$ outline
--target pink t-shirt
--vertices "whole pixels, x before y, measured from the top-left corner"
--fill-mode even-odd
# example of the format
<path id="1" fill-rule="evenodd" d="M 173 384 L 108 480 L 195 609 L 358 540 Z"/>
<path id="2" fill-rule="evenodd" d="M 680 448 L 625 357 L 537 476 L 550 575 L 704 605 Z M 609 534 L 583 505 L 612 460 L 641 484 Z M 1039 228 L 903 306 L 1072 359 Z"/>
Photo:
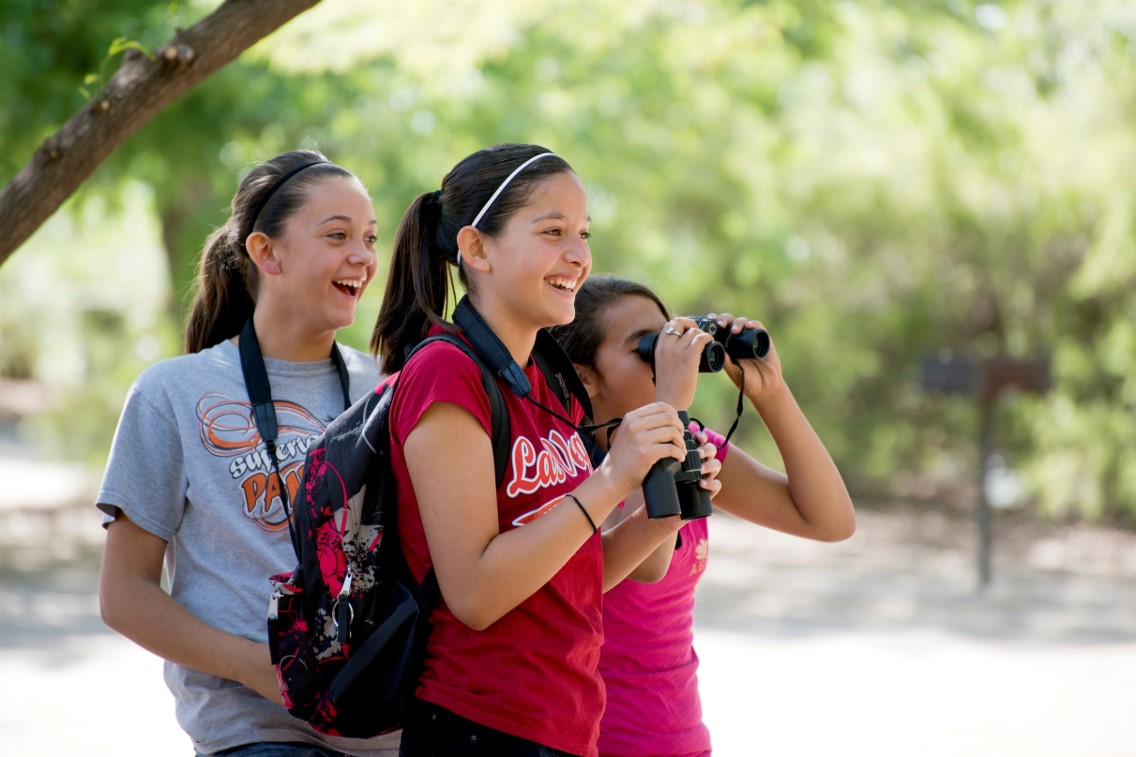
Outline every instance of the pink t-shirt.
<path id="1" fill-rule="evenodd" d="M 475 631 L 457 620 L 443 601 L 432 614 L 425 670 L 416 696 L 485 726 L 573 754 L 595 756 L 604 691 L 598 668 L 602 635 L 602 543 L 598 534 L 590 539 L 546 585 L 484 631 Z M 391 411 L 392 466 L 398 485 L 400 539 L 410 567 L 420 581 L 432 562 L 401 444 L 432 402 L 449 402 L 470 411 L 490 434 L 490 408 L 478 367 L 455 346 L 437 342 L 421 350 L 402 371 Z M 511 456 L 498 496 L 499 526 L 502 532 L 520 527 L 545 513 L 546 507 L 577 487 L 593 470 L 575 429 L 500 385 L 509 415 L 512 435 Z M 563 407 L 534 364 L 525 369 L 537 400 L 549 408 Z M 575 402 L 568 417 L 578 423 L 583 411 Z M 447 460 L 437 460 L 437 475 L 446 475 Z"/>
<path id="2" fill-rule="evenodd" d="M 693 646 L 695 588 L 706 567 L 708 556 L 708 518 L 689 521 L 680 529 L 681 545 L 674 553 L 666 576 L 654 585 L 625 580 L 604 595 L 603 616 L 605 638 L 599 666 L 607 689 L 607 704 L 601 724 L 599 751 L 604 757 L 648 757 L 710 754 L 710 734 L 703 722 L 697 679 L 698 658 Z M 719 447 L 717 459 L 724 460 L 727 449 L 721 436 L 707 429 L 709 440 Z"/>

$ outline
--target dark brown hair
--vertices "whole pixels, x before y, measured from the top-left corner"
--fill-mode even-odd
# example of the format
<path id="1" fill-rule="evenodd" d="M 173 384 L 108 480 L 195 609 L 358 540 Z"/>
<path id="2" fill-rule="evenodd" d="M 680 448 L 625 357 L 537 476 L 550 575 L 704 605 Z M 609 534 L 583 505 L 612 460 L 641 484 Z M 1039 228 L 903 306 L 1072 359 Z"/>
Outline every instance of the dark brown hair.
<path id="1" fill-rule="evenodd" d="M 457 265 L 457 235 L 462 228 L 471 224 L 477 214 L 514 169 L 533 157 L 550 151 L 537 145 L 503 144 L 486 148 L 463 159 L 443 179 L 440 191 L 421 194 L 408 208 L 397 231 L 382 304 L 371 338 L 371 348 L 381 359 L 384 370 L 389 373 L 399 370 L 405 362 L 405 351 L 425 338 L 431 324 L 447 327 L 444 317 L 450 304 L 450 294 L 454 288 L 448 265 Z M 568 163 L 556 155 L 534 161 L 512 179 L 478 222 L 478 230 L 492 237 L 502 233 L 510 217 L 527 203 L 535 187 L 552 175 L 572 170 Z M 459 265 L 459 277 L 463 284 L 468 283 Z"/>
<path id="2" fill-rule="evenodd" d="M 610 276 L 589 277 L 575 294 L 575 318 L 571 323 L 554 327 L 550 331 L 575 364 L 594 368 L 596 353 L 606 334 L 607 310 L 625 296 L 640 296 L 655 302 L 667 321 L 671 317 L 668 309 L 660 297 L 648 287 L 628 280 Z"/>
<path id="3" fill-rule="evenodd" d="M 297 150 L 281 154 L 255 167 L 241 182 L 232 200 L 229 220 L 207 239 L 200 258 L 195 294 L 187 320 L 185 335 L 186 353 L 198 352 L 237 334 L 254 311 L 258 281 L 257 267 L 251 263 L 245 243 L 248 233 L 259 231 L 271 237 L 280 235 L 289 219 L 306 203 L 312 187 L 331 177 L 355 178 L 349 171 L 329 162 L 323 154 L 310 150 Z M 280 179 L 296 169 L 300 170 L 277 186 Z"/>

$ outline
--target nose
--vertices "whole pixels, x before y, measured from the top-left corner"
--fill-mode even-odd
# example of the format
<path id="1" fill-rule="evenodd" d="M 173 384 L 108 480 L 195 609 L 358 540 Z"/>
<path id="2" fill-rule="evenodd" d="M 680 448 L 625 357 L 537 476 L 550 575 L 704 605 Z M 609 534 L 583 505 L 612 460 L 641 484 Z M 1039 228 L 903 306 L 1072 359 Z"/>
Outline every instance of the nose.
<path id="1" fill-rule="evenodd" d="M 587 266 L 591 260 L 591 256 L 590 249 L 586 240 L 577 236 L 575 239 L 571 240 L 564 256 L 567 261 L 581 267 Z"/>
<path id="2" fill-rule="evenodd" d="M 358 245 L 354 246 L 348 258 L 349 262 L 367 267 L 374 265 L 377 261 L 377 252 L 369 247 L 365 242 L 360 242 Z"/>

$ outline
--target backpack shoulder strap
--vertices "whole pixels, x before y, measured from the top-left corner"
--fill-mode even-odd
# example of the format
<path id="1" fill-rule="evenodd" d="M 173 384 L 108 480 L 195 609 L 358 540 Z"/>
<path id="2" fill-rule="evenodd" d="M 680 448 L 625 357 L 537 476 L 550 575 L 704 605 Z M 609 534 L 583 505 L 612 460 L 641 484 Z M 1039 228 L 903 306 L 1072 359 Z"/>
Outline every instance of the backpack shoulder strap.
<path id="1" fill-rule="evenodd" d="M 498 488 L 503 481 L 510 454 L 511 428 L 508 414 L 500 388 L 490 370 L 474 349 L 457 335 L 445 332 L 427 338 L 414 347 L 412 355 L 429 343 L 440 341 L 452 344 L 472 359 L 481 371 L 482 384 L 490 404 L 491 438 L 493 447 L 496 484 Z"/>

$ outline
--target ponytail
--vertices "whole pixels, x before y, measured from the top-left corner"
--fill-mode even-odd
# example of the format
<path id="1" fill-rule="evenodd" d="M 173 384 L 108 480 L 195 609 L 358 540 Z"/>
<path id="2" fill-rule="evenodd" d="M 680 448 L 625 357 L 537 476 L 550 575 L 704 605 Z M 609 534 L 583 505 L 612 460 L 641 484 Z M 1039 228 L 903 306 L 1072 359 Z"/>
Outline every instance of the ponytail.
<path id="1" fill-rule="evenodd" d="M 422 194 L 413 202 L 404 215 L 396 234 L 383 300 L 370 342 L 371 350 L 378 355 L 385 372 L 392 373 L 404 366 L 406 349 L 426 338 L 430 325 L 449 326 L 444 319 L 454 287 L 448 268 L 450 262 L 438 241 L 438 228 L 442 211 L 440 191 Z M 452 252 L 456 260 L 456 246 Z"/>
<path id="2" fill-rule="evenodd" d="M 257 269 L 243 249 L 237 250 L 234 243 L 237 236 L 231 219 L 226 225 L 215 231 L 208 239 L 202 253 L 197 275 L 197 291 L 188 316 L 185 332 L 185 350 L 187 354 L 198 352 L 238 333 L 253 312 L 254 300 L 251 294 L 256 288 Z"/>

